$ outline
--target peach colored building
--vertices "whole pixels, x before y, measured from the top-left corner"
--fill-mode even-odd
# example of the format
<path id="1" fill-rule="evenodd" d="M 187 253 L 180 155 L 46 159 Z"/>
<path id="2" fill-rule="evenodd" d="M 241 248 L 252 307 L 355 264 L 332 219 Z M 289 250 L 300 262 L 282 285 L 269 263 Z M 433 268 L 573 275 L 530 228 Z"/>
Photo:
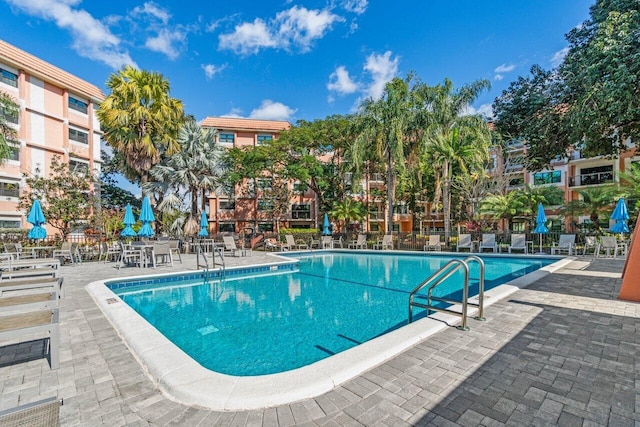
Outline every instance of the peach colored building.
<path id="1" fill-rule="evenodd" d="M 18 210 L 19 195 L 25 186 L 23 174 L 33 174 L 48 175 L 52 158 L 57 155 L 71 166 L 79 168 L 88 168 L 99 174 L 101 166 L 100 147 L 102 133 L 95 112 L 105 96 L 99 88 L 0 39 L 0 91 L 7 93 L 19 104 L 20 110 L 17 118 L 6 118 L 13 122 L 19 138 L 11 143 L 14 148 L 12 157 L 0 166 L 0 228 L 29 228 L 25 212 Z M 49 228 L 48 233 L 55 233 L 55 229 Z"/>

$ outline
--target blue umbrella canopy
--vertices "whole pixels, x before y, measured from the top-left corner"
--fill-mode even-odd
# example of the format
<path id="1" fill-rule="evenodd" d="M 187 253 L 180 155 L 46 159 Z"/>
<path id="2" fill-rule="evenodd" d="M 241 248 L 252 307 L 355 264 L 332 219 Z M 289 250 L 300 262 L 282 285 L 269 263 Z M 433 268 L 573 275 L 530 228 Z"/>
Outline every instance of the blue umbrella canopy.
<path id="1" fill-rule="evenodd" d="M 136 221 L 132 211 L 132 208 L 130 204 L 127 204 L 126 208 L 125 209 L 125 213 L 123 221 L 124 226 L 129 226 L 133 225 Z"/>
<path id="2" fill-rule="evenodd" d="M 630 231 L 627 224 L 629 217 L 628 209 L 624 198 L 620 198 L 617 203 L 615 208 L 610 218 L 617 221 L 611 228 L 611 232 L 616 233 L 627 233 Z"/>
<path id="3" fill-rule="evenodd" d="M 28 222 L 34 225 L 34 227 L 28 233 L 27 237 L 31 239 L 43 239 L 47 236 L 46 229 L 42 226 L 46 221 L 39 200 L 35 199 L 27 218 Z"/>
<path id="4" fill-rule="evenodd" d="M 201 216 L 200 224 L 201 228 L 198 234 L 199 237 L 207 237 L 209 236 L 208 229 L 208 219 L 205 211 L 202 211 Z"/>
<path id="5" fill-rule="evenodd" d="M 327 213 L 324 214 L 323 225 L 323 230 L 322 235 L 330 235 L 331 233 L 329 227 L 330 229 L 330 224 L 329 220 L 328 215 Z"/>
<path id="6" fill-rule="evenodd" d="M 139 218 L 140 221 L 145 222 L 151 222 L 155 221 L 155 217 L 153 213 L 149 199 L 146 195 L 143 200 Z"/>
<path id="7" fill-rule="evenodd" d="M 134 237 L 137 235 L 130 225 L 129 225 L 125 227 L 120 234 L 123 237 Z"/>
<path id="8" fill-rule="evenodd" d="M 140 214 L 139 219 L 143 224 L 137 235 L 143 237 L 151 237 L 155 235 L 155 233 L 150 224 L 153 221 L 155 221 L 155 217 L 153 213 L 149 199 L 146 195 L 143 200 Z"/>
<path id="9" fill-rule="evenodd" d="M 534 230 L 533 229 L 533 233 L 541 234 L 545 234 L 549 232 L 549 231 L 545 224 L 547 220 L 542 203 L 539 203 L 538 208 L 538 210 L 536 218 L 536 226 Z"/>

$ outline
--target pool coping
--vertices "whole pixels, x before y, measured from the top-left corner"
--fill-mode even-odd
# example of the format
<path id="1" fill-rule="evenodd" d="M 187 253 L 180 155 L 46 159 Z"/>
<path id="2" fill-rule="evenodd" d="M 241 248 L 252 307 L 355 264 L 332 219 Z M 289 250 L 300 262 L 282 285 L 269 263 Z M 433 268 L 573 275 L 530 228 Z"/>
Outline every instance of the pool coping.
<path id="1" fill-rule="evenodd" d="M 262 409 L 318 396 L 392 358 L 445 328 L 459 324 L 461 318 L 445 313 L 437 313 L 327 358 L 306 366 L 282 373 L 257 376 L 238 377 L 219 373 L 206 369 L 171 342 L 109 289 L 104 283 L 118 280 L 108 279 L 93 282 L 85 286 L 88 292 L 150 378 L 169 399 L 185 404 L 220 411 L 232 411 Z M 556 262 L 485 292 L 485 308 L 575 260 L 574 256 L 559 258 Z M 242 270 L 257 266 L 290 264 L 296 252 L 288 252 L 286 259 L 275 254 L 273 263 L 234 267 L 227 270 Z M 416 251 L 393 251 L 386 254 L 407 254 L 416 255 Z M 178 272 L 155 274 L 150 276 L 175 276 Z M 457 253 L 438 252 L 424 255 L 444 255 Z M 469 317 L 478 310 L 469 306 Z M 127 279 L 143 278 L 148 276 L 133 276 Z M 325 252 L 341 252 L 334 249 Z M 488 254 L 495 257 L 501 254 Z M 185 274 L 194 274 L 188 270 Z M 309 254 L 305 251 L 298 254 Z"/>

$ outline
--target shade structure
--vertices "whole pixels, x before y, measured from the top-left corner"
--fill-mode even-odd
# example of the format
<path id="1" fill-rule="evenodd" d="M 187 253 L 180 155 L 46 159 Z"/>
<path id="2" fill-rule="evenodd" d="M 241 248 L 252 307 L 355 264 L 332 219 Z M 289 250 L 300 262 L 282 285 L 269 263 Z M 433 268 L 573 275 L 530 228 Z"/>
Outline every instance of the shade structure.
<path id="1" fill-rule="evenodd" d="M 131 226 L 136 222 L 132 210 L 131 205 L 127 204 L 123 221 L 125 227 L 120 234 L 123 237 L 134 237 L 137 235 Z"/>
<path id="2" fill-rule="evenodd" d="M 199 237 L 207 237 L 209 236 L 208 227 L 208 220 L 207 215 L 205 211 L 202 211 L 201 215 L 200 226 L 201 228 L 198 234 Z"/>
<path id="3" fill-rule="evenodd" d="M 146 195 L 143 200 L 140 214 L 139 219 L 142 223 L 142 226 L 137 235 L 141 237 L 152 237 L 155 233 L 151 226 L 151 222 L 155 221 L 155 217 L 153 213 L 149 199 Z"/>
<path id="4" fill-rule="evenodd" d="M 542 234 L 548 233 L 549 231 L 545 224 L 547 220 L 542 203 L 539 203 L 538 208 L 536 219 L 536 227 L 532 232 L 539 234 L 540 249 L 540 253 L 542 253 Z"/>
<path id="5" fill-rule="evenodd" d="M 626 233 L 630 231 L 626 221 L 630 218 L 629 217 L 628 209 L 624 198 L 620 198 L 617 203 L 615 208 L 610 218 L 618 222 L 611 227 L 611 232 L 616 233 Z"/>
<path id="6" fill-rule="evenodd" d="M 329 220 L 328 215 L 327 213 L 324 214 L 323 225 L 323 230 L 322 235 L 330 235 L 331 233 L 329 227 L 330 229 L 330 224 Z"/>
<path id="7" fill-rule="evenodd" d="M 46 221 L 42 209 L 40 202 L 36 199 L 33 204 L 26 220 L 34 226 L 28 233 L 27 237 L 31 239 L 42 239 L 46 238 L 46 229 L 42 226 Z"/>

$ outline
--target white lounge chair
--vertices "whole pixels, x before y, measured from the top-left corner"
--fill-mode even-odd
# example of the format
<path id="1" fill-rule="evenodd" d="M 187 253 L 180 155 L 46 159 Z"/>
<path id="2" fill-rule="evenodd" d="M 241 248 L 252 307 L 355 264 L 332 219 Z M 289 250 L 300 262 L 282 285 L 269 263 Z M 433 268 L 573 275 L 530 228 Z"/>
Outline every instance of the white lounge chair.
<path id="1" fill-rule="evenodd" d="M 596 256 L 599 250 L 599 244 L 598 244 L 596 236 L 585 236 L 585 241 L 583 249 L 583 255 L 586 255 L 589 249 L 593 249 L 593 254 Z"/>
<path id="2" fill-rule="evenodd" d="M 489 234 L 482 234 L 482 240 L 479 246 L 479 252 L 483 252 L 484 249 L 490 249 L 495 253 L 499 252 L 497 251 L 498 247 L 496 241 L 496 235 L 492 233 L 487 233 Z"/>
<path id="3" fill-rule="evenodd" d="M 237 256 L 239 250 L 236 245 L 235 242 L 234 238 L 231 236 L 223 236 L 223 242 L 224 248 L 223 252 L 224 254 L 228 253 L 232 256 Z"/>
<path id="4" fill-rule="evenodd" d="M 597 255 L 599 258 L 601 251 L 605 251 L 605 256 L 609 256 L 613 255 L 614 258 L 616 258 L 619 251 L 621 255 L 626 255 L 626 244 L 619 242 L 618 241 L 615 236 L 601 236 L 601 242 L 597 250 Z"/>
<path id="5" fill-rule="evenodd" d="M 508 252 L 512 254 L 512 250 L 522 250 L 524 254 L 528 254 L 528 248 L 526 240 L 526 234 L 511 234 L 511 242 L 508 248 Z"/>
<path id="6" fill-rule="evenodd" d="M 359 234 L 356 241 L 351 242 L 348 246 L 348 248 L 353 249 L 367 249 L 367 242 L 366 235 L 364 234 Z"/>
<path id="7" fill-rule="evenodd" d="M 270 251 L 279 251 L 282 249 L 282 245 L 273 238 L 268 238 L 264 240 L 264 242 L 265 250 Z"/>
<path id="8" fill-rule="evenodd" d="M 389 234 L 387 234 L 383 236 L 381 240 L 380 240 L 374 245 L 374 249 L 385 250 L 393 250 L 393 236 Z"/>
<path id="9" fill-rule="evenodd" d="M 442 249 L 442 244 L 440 239 L 440 235 L 434 234 L 430 235 L 428 240 L 424 246 L 423 250 L 426 251 L 434 250 L 435 251 L 441 251 Z"/>
<path id="10" fill-rule="evenodd" d="M 474 252 L 474 244 L 471 238 L 471 234 L 460 234 L 458 239 L 458 243 L 456 249 L 457 252 L 460 252 L 460 249 L 469 249 L 470 252 Z"/>
<path id="11" fill-rule="evenodd" d="M 332 249 L 334 244 L 334 242 L 331 236 L 323 236 L 321 237 L 322 247 L 324 249 Z"/>
<path id="12" fill-rule="evenodd" d="M 554 255 L 557 253 L 559 254 L 565 252 L 570 256 L 574 252 L 575 240 L 575 234 L 561 234 L 557 245 L 552 246 L 551 250 L 551 254 Z"/>
<path id="13" fill-rule="evenodd" d="M 309 249 L 308 245 L 302 241 L 296 241 L 293 235 L 291 234 L 286 234 L 285 237 L 285 244 L 283 245 L 283 249 L 285 248 L 289 250 L 302 249 Z"/>
<path id="14" fill-rule="evenodd" d="M 59 325 L 59 314 L 57 308 L 52 310 L 40 310 L 17 314 L 13 314 L 5 316 L 0 316 L 0 341 L 18 341 L 36 334 L 46 334 L 49 338 L 49 349 L 50 367 L 54 370 L 59 368 L 60 357 L 59 354 L 60 338 Z"/>

